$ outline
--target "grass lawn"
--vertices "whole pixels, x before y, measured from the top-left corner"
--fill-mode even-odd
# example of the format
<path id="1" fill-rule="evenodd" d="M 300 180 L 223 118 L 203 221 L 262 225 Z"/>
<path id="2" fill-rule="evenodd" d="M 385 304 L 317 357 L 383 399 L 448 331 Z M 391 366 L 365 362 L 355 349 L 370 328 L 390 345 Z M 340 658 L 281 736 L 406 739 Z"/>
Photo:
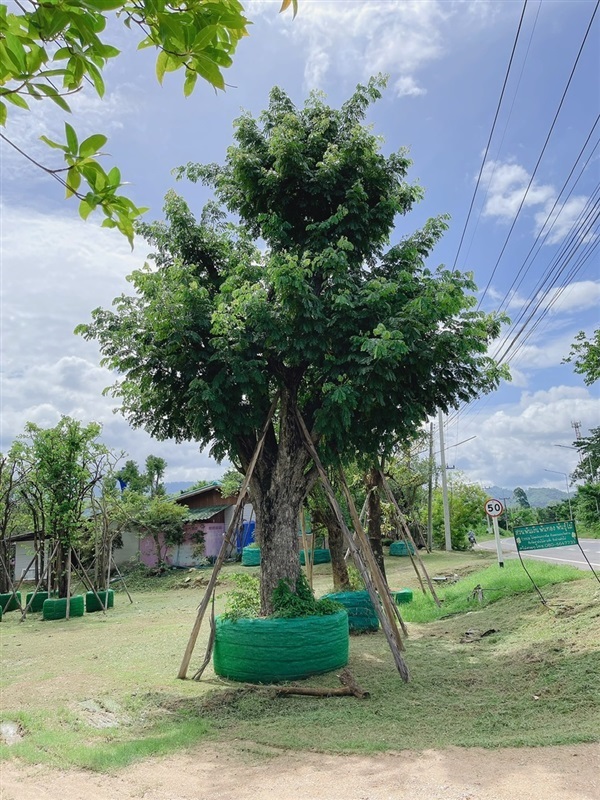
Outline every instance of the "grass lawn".
<path id="1" fill-rule="evenodd" d="M 218 679 L 209 667 L 201 683 L 175 679 L 203 591 L 193 581 L 208 571 L 172 574 L 149 583 L 132 581 L 134 605 L 119 591 L 112 610 L 66 621 L 43 622 L 37 613 L 20 625 L 18 612 L 7 613 L 0 624 L 2 651 L 2 721 L 18 722 L 24 733 L 21 743 L 0 748 L 1 757 L 13 755 L 31 762 L 109 770 L 149 755 L 171 752 L 206 739 L 213 741 L 239 739 L 287 748 L 337 752 L 363 752 L 479 745 L 487 747 L 555 744 L 597 741 L 600 737 L 600 585 L 586 572 L 575 573 L 576 580 L 554 583 L 574 576 L 549 570 L 543 590 L 549 606 L 544 608 L 535 592 L 519 585 L 515 562 L 499 577 L 493 554 L 468 552 L 424 556 L 430 575 L 458 575 L 460 580 L 439 593 L 447 595 L 440 619 L 410 622 L 405 656 L 413 679 L 405 686 L 397 675 L 383 633 L 351 637 L 349 667 L 358 682 L 371 693 L 371 699 L 339 698 L 275 697 L 267 691 L 258 693 Z M 414 609 L 402 607 L 406 619 L 431 619 L 408 558 L 391 558 L 386 561 L 391 588 L 412 587 L 416 598 Z M 225 566 L 217 598 L 218 614 L 233 571 L 258 572 L 237 564 Z M 317 596 L 331 590 L 329 564 L 315 567 Z M 204 625 L 194 654 L 190 676 L 203 659 L 209 627 Z M 337 678 L 330 674 L 309 679 L 311 685 L 336 686 Z M 498 580 L 506 580 L 521 593 L 500 597 Z M 484 587 L 484 607 L 471 599 L 475 583 Z M 475 632 L 494 631 L 479 640 Z"/>

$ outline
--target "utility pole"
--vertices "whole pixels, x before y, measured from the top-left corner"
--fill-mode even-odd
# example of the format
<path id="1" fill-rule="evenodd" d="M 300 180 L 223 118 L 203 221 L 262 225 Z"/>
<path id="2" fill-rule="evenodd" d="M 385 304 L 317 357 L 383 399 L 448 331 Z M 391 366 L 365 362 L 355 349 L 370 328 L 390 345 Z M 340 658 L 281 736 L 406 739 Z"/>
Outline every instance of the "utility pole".
<path id="1" fill-rule="evenodd" d="M 427 534 L 427 546 L 429 551 L 432 551 L 433 547 L 432 507 L 433 483 L 433 472 L 434 468 L 433 453 L 433 422 L 430 423 L 429 442 L 429 463 L 428 486 L 428 511 Z"/>
<path id="2" fill-rule="evenodd" d="M 438 413 L 440 444 L 440 453 L 442 481 L 444 518 L 445 540 L 445 547 L 448 552 L 452 550 L 450 522 L 446 467 L 445 450 L 443 428 L 443 417 L 442 410 L 438 409 Z"/>

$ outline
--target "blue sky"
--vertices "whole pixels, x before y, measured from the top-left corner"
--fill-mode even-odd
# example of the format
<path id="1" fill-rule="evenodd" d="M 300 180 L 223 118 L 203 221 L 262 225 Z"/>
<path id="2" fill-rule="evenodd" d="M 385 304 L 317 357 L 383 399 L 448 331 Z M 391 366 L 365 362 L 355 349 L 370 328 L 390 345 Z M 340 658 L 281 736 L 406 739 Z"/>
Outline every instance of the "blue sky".
<path id="1" fill-rule="evenodd" d="M 577 219 L 595 220 L 600 124 L 594 129 L 580 161 L 576 160 L 597 118 L 600 101 L 600 12 L 596 15 L 544 153 L 524 199 L 596 4 L 590 0 L 529 0 L 504 98 L 469 222 L 465 225 L 523 6 L 522 2 L 475 0 L 353 1 L 301 0 L 298 18 L 277 14 L 280 3 L 251 0 L 245 5 L 253 25 L 226 75 L 228 91 L 218 94 L 200 82 L 191 98 L 183 98 L 181 74 L 167 75 L 162 88 L 156 83 L 153 53 L 137 50 L 132 34 L 115 23 L 113 41 L 124 52 L 106 72 L 107 94 L 103 100 L 84 94 L 75 99 L 72 123 L 81 134 L 103 132 L 109 136 L 106 164 L 118 163 L 133 200 L 151 209 L 146 219 L 159 219 L 165 191 L 175 187 L 198 212 L 207 196 L 201 187 L 173 181 L 170 169 L 190 161 L 221 161 L 232 137 L 232 123 L 243 108 L 257 114 L 266 105 L 269 89 L 277 83 L 300 105 L 311 89 L 323 89 L 332 105 L 342 104 L 358 83 L 381 71 L 389 75 L 388 90 L 368 116 L 388 152 L 407 145 L 414 163 L 409 176 L 426 188 L 425 198 L 408 217 L 399 219 L 393 240 L 419 227 L 430 216 L 449 212 L 452 227 L 433 255 L 432 266 L 443 263 L 474 271 L 483 309 L 505 308 L 518 327 L 504 332 L 507 345 L 535 306 L 539 306 L 510 352 L 513 381 L 449 418 L 446 429 L 447 459 L 470 479 L 484 485 L 565 487 L 564 475 L 576 465 L 576 452 L 555 445 L 572 445 L 574 420 L 581 423 L 582 432 L 600 424 L 598 386 L 589 388 L 562 360 L 579 329 L 591 333 L 599 324 L 600 274 L 595 226 L 577 227 Z M 103 422 L 105 442 L 142 462 L 150 452 L 167 458 L 169 480 L 214 479 L 225 470 L 195 446 L 153 442 L 143 431 L 132 431 L 100 392 L 115 379 L 99 365 L 97 347 L 71 334 L 75 326 L 128 287 L 124 277 L 146 259 L 148 246 L 137 240 L 133 253 L 117 232 L 100 229 L 98 220 L 80 221 L 75 204 L 66 202 L 58 185 L 5 145 L 1 150 L 2 238 L 2 451 L 29 420 L 51 426 L 62 414 Z M 31 154 L 52 165 L 53 154 L 39 142 L 39 136 L 62 137 L 62 113 L 44 104 L 32 114 L 14 114 L 6 133 Z M 524 263 L 541 230 L 533 261 Z M 562 197 L 558 195 L 575 165 Z"/>

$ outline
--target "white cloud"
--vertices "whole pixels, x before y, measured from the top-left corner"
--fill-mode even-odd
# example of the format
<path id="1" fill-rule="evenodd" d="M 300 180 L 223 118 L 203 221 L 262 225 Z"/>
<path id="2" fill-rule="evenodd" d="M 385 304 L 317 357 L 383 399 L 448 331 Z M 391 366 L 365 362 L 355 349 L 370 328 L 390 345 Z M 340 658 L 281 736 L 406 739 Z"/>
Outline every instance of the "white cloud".
<path id="1" fill-rule="evenodd" d="M 577 464 L 577 453 L 562 446 L 570 446 L 575 436 L 570 423 L 575 420 L 580 421 L 584 432 L 597 425 L 600 417 L 600 398 L 584 387 L 556 386 L 547 391 L 523 392 L 518 405 L 486 412 L 474 406 L 472 416 L 468 411 L 460 417 L 458 441 L 476 434 L 477 438 L 455 448 L 451 447 L 454 434 L 450 431 L 446 437 L 449 459 L 473 481 L 480 482 L 485 486 L 496 484 L 504 487 L 552 485 L 564 489 L 566 481 L 558 475 L 552 476 L 546 469 L 570 474 Z"/>
<path id="2" fill-rule="evenodd" d="M 308 88 L 321 88 L 327 76 L 333 73 L 343 76 L 356 75 L 356 64 L 361 65 L 363 80 L 381 71 L 391 75 L 391 84 L 399 96 L 419 96 L 427 92 L 417 76 L 426 66 L 439 59 L 461 39 L 491 24 L 499 11 L 499 3 L 481 3 L 476 0 L 447 1 L 393 0 L 320 0 L 316 2 L 304 0 L 295 20 L 287 19 L 286 31 L 288 36 L 301 44 L 306 53 L 305 82 Z M 276 22 L 272 3 L 254 2 L 248 10 L 252 16 L 260 15 L 272 24 Z"/>
<path id="3" fill-rule="evenodd" d="M 504 162 L 489 160 L 485 164 L 482 176 L 482 186 L 486 187 L 486 198 L 482 213 L 484 217 L 495 218 L 507 223 L 512 223 L 522 205 L 522 209 L 540 208 L 534 215 L 534 231 L 536 235 L 543 231 L 544 244 L 551 245 L 560 244 L 571 231 L 588 200 L 587 196 L 579 195 L 573 196 L 565 201 L 559 201 L 554 209 L 558 194 L 554 186 L 533 180 L 529 186 L 531 175 L 522 165 L 510 160 Z M 583 234 L 582 239 L 587 240 L 587 236 Z"/>
<path id="4" fill-rule="evenodd" d="M 102 389 L 115 382 L 115 376 L 100 366 L 97 345 L 72 334 L 76 325 L 89 320 L 91 310 L 98 306 L 109 307 L 114 297 L 130 288 L 124 277 L 143 263 L 147 248 L 143 242 L 133 254 L 123 236 L 92 223 L 57 215 L 49 215 L 23 208 L 2 208 L 1 279 L 2 320 L 0 330 L 2 349 L 1 403 L 2 421 L 0 450 L 5 450 L 30 420 L 44 427 L 54 425 L 64 414 L 86 423 L 93 420 L 103 424 L 103 441 L 117 451 L 125 450 L 135 461 L 143 462 L 150 452 L 161 456 L 168 462 L 168 480 L 216 479 L 225 471 L 193 443 L 156 442 L 143 431 L 132 430 L 123 417 L 114 413 L 115 401 L 102 395 Z"/>

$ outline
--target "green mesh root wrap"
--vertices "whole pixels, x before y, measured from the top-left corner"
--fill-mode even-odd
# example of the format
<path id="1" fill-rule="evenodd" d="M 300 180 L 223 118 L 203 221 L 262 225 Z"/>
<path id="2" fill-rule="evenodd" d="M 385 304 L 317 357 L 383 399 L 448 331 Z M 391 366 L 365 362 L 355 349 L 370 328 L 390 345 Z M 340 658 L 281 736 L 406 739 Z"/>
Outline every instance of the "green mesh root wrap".
<path id="1" fill-rule="evenodd" d="M 347 610 L 349 627 L 350 632 L 355 632 L 376 631 L 379 627 L 379 621 L 369 594 L 367 591 L 351 591 L 328 594 L 325 597 L 341 604 Z"/>
<path id="2" fill-rule="evenodd" d="M 410 550 L 410 554 L 414 554 L 414 548 L 412 544 L 407 545 L 404 541 L 399 541 L 395 542 L 392 542 L 390 546 L 389 553 L 390 556 L 409 556 L 409 548 Z"/>
<path id="3" fill-rule="evenodd" d="M 329 549 L 323 549 L 317 548 L 313 551 L 313 564 L 331 563 L 331 555 Z M 301 549 L 300 554 L 300 564 L 305 566 L 305 551 Z"/>
<path id="4" fill-rule="evenodd" d="M 61 598 L 57 599 L 45 599 L 42 611 L 44 620 L 56 620 L 66 618 L 66 608 L 67 598 Z M 69 613 L 70 617 L 81 617 L 84 613 L 84 599 L 83 595 L 77 595 L 70 598 Z"/>
<path id="5" fill-rule="evenodd" d="M 34 595 L 33 591 L 26 594 L 26 605 L 28 605 L 33 596 L 33 598 L 29 611 L 34 613 L 42 611 L 44 601 L 49 598 L 49 593 L 45 590 Z"/>
<path id="6" fill-rule="evenodd" d="M 13 596 L 12 592 L 0 594 L 0 606 L 4 613 L 15 610 L 18 610 L 21 602 L 21 592 L 16 592 Z"/>
<path id="7" fill-rule="evenodd" d="M 349 652 L 349 637 L 347 611 L 341 610 L 335 614 L 289 619 L 267 618 L 228 620 L 217 617 L 215 622 L 214 669 L 216 674 L 233 680 L 255 683 L 272 683 L 299 679 L 341 668 L 347 664 Z"/>
<path id="8" fill-rule="evenodd" d="M 392 592 L 396 604 L 410 603 L 413 599 L 413 594 L 412 590 L 406 588 L 399 591 Z"/>
<path id="9" fill-rule="evenodd" d="M 242 560 L 241 562 L 243 566 L 256 566 L 260 565 L 261 561 L 261 553 L 260 548 L 252 547 L 245 547 L 242 551 Z"/>
<path id="10" fill-rule="evenodd" d="M 114 607 L 114 590 L 110 590 L 106 591 L 97 591 L 98 598 L 94 592 L 88 592 L 85 596 L 86 610 L 88 613 L 100 611 L 104 610 L 103 605 L 109 608 Z"/>

